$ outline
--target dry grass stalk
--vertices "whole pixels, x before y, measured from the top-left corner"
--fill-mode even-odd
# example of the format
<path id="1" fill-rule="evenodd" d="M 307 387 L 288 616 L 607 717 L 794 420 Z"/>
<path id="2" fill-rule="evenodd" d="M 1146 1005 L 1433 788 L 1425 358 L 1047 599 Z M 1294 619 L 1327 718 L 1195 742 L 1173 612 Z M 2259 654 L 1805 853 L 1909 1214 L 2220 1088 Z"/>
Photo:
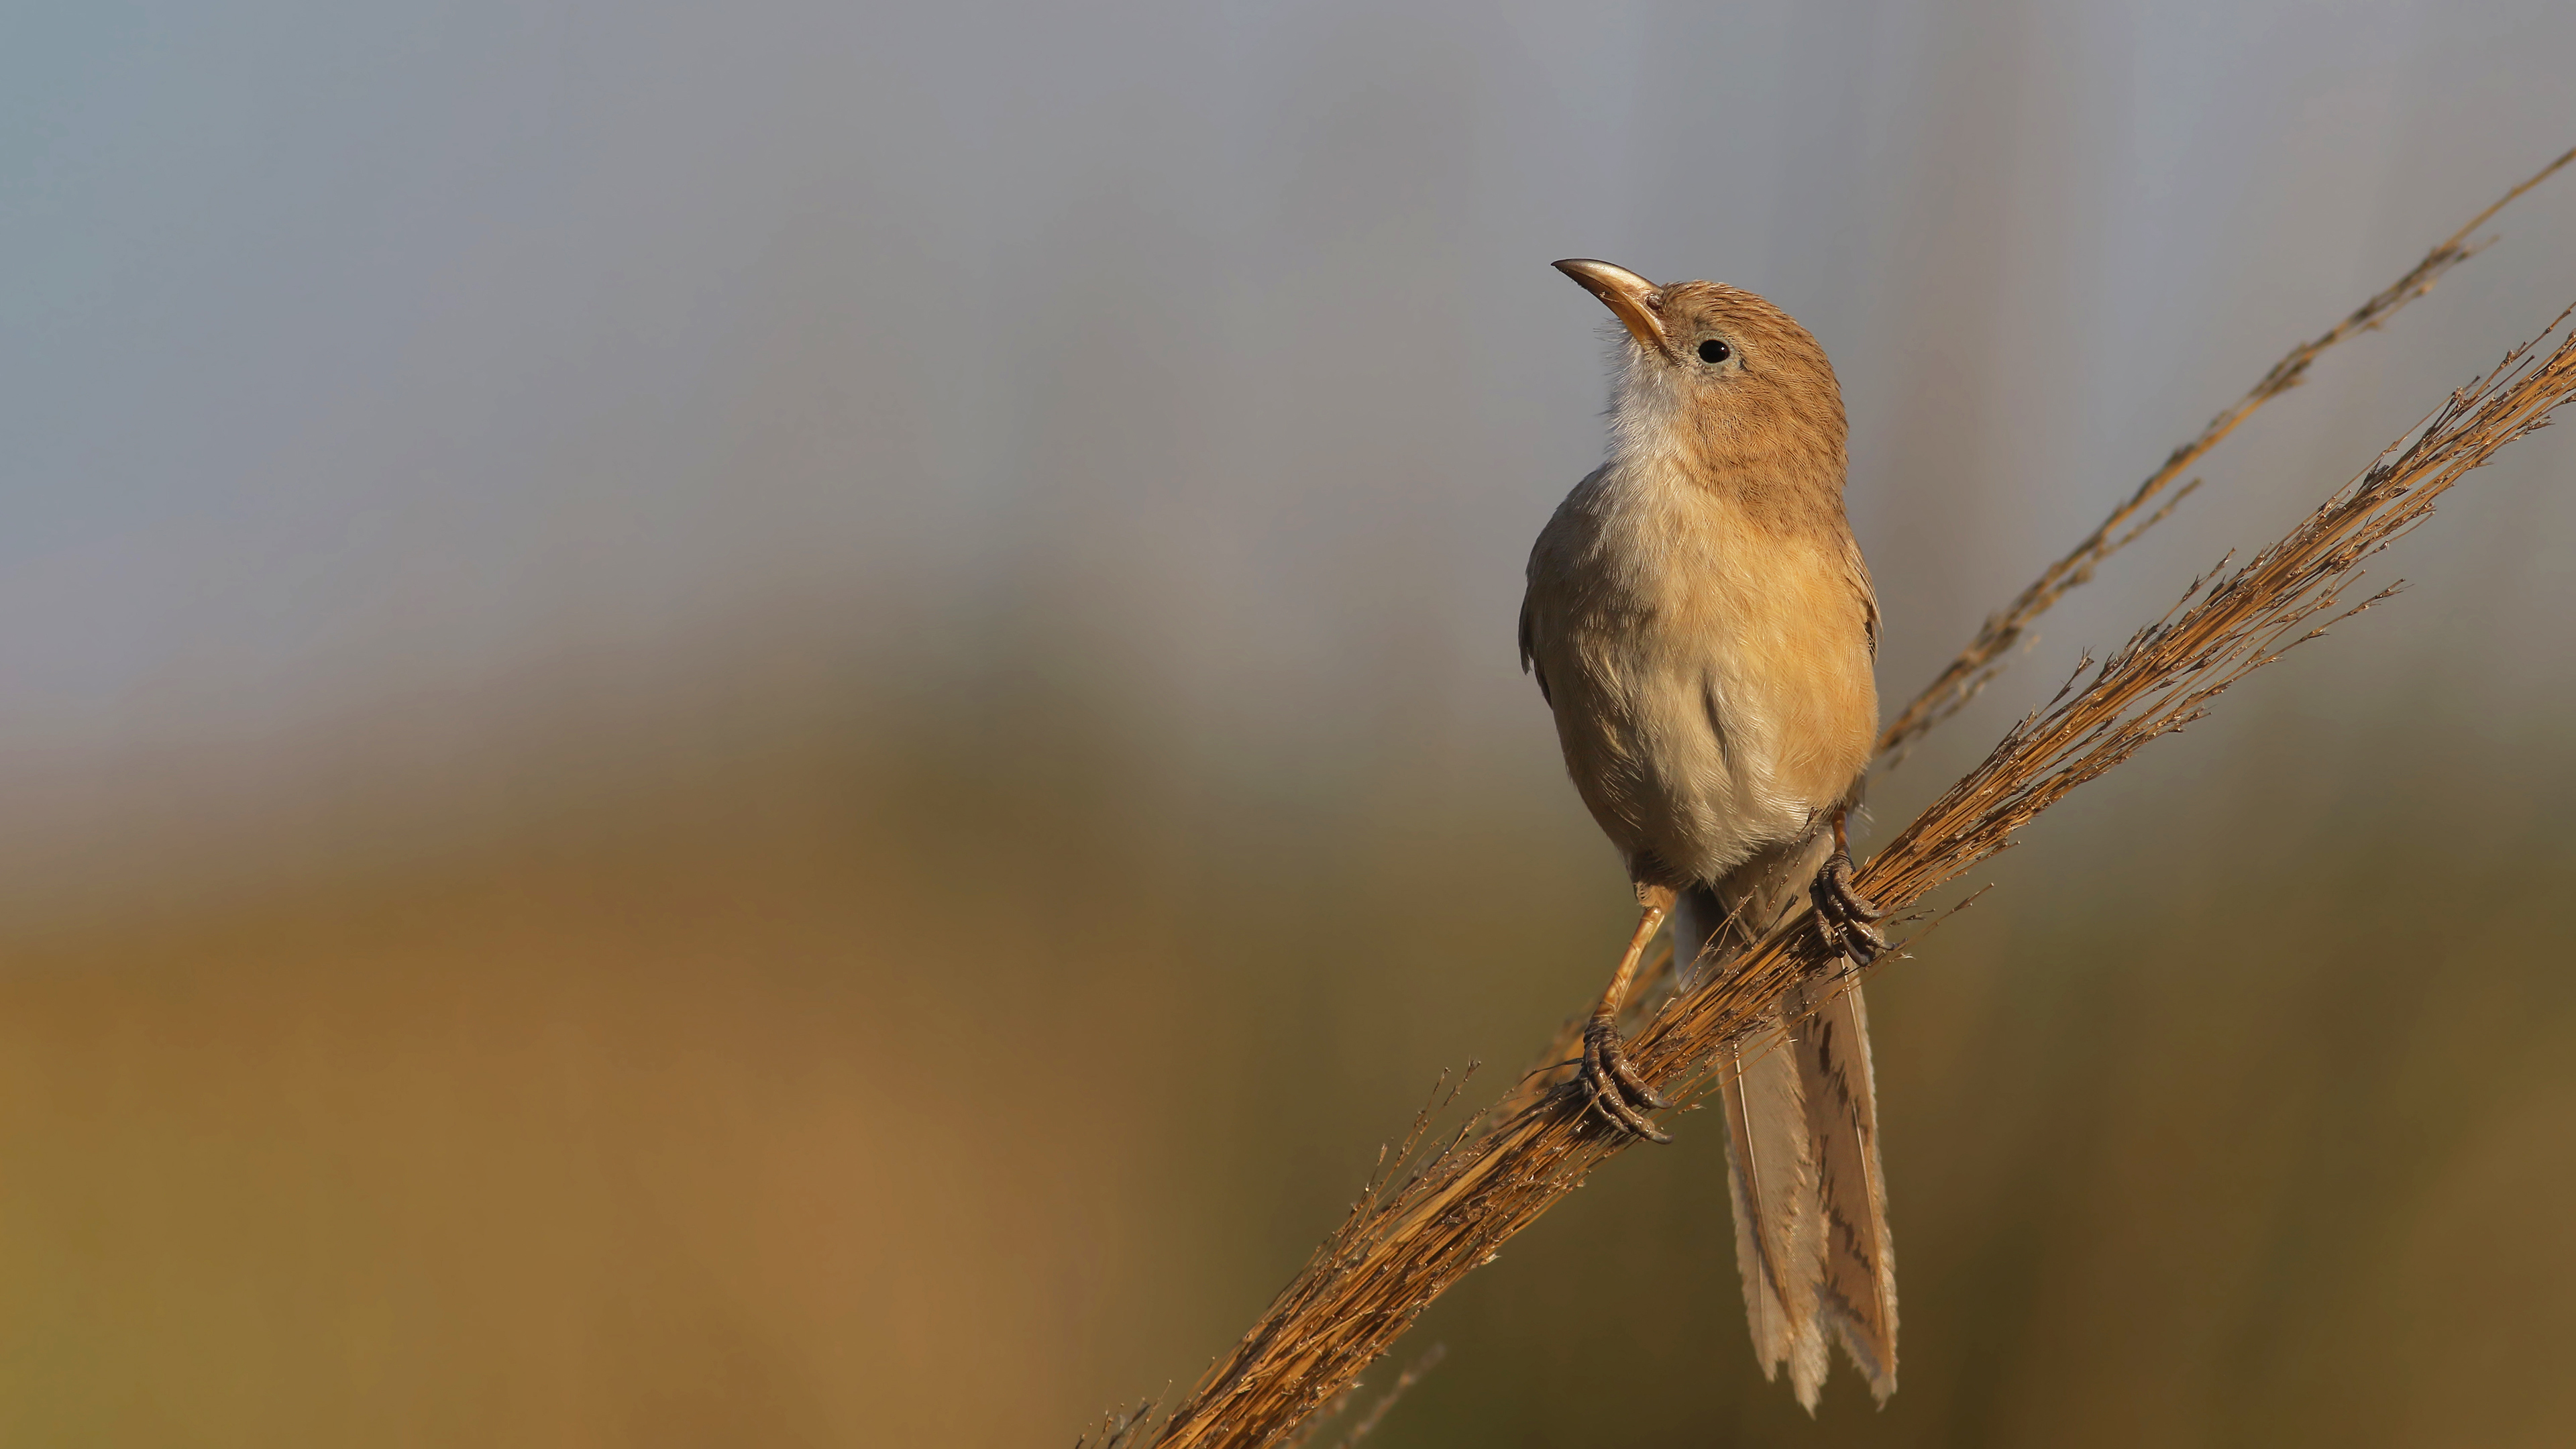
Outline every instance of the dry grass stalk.
<path id="1" fill-rule="evenodd" d="M 2427 518 L 2439 496 L 2576 396 L 2576 343 L 2566 314 L 2446 403 L 2277 542 L 2232 569 L 2196 580 L 2177 605 L 2097 665 L 2088 659 L 2046 708 L 2017 723 L 1987 758 L 1928 807 L 1859 872 L 1862 890 L 1900 912 L 2003 848 L 2040 812 L 2158 738 L 2201 718 L 2218 693 L 2394 590 L 2344 606 L 2364 561 Z M 1437 1109 L 1428 1107 L 1333 1233 L 1244 1338 L 1158 1427 L 1132 1422 L 1112 1442 L 1149 1442 L 1165 1449 L 1274 1446 L 1346 1389 L 1447 1288 L 1482 1263 L 1632 1140 L 1602 1128 L 1572 1089 L 1558 1088 L 1523 1112 L 1479 1114 L 1426 1156 L 1421 1151 Z M 1724 982 L 1665 1002 L 1631 1040 L 1631 1059 L 1661 1093 L 1684 1102 L 1712 1089 L 1721 1048 L 1748 1039 L 1769 1003 L 1802 976 L 1825 969 L 1822 949 L 1802 912 L 1752 949 Z"/>
<path id="2" fill-rule="evenodd" d="M 1989 617 L 1969 644 L 1885 728 L 1876 746 L 1884 762 L 1892 765 L 1927 732 L 1969 702 L 1999 672 L 2032 623 L 2066 593 L 2088 581 L 2098 566 L 2161 521 L 2200 483 L 2197 478 L 2174 489 L 2175 481 L 2266 403 L 2300 385 L 2314 360 L 2334 345 L 2358 333 L 2377 328 L 2483 246 L 2469 237 L 2509 204 L 2576 159 L 2573 148 L 2505 194 L 2427 254 L 2410 271 L 2323 334 L 2290 350 L 2241 398 L 2217 415 L 2197 437 L 2183 444 L 2076 547 L 2049 566 L 2003 610 Z M 2162 506 L 2140 521 L 2139 514 L 2161 498 Z"/>

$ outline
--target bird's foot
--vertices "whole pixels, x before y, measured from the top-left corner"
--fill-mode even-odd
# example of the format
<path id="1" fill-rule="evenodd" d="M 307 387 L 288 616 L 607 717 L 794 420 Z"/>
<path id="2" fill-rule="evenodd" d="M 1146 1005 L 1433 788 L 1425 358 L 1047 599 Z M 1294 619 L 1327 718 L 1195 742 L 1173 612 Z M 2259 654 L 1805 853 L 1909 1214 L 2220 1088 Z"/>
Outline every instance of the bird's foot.
<path id="1" fill-rule="evenodd" d="M 1662 1145 L 1674 1140 L 1643 1115 L 1643 1109 L 1658 1110 L 1670 1105 L 1652 1090 L 1627 1060 L 1619 1042 L 1615 1017 L 1597 1013 L 1586 1026 L 1580 1081 L 1588 1094 L 1589 1103 L 1617 1128 Z"/>
<path id="2" fill-rule="evenodd" d="M 1888 948 L 1888 941 L 1875 925 L 1885 914 L 1871 900 L 1857 891 L 1852 884 L 1852 862 L 1847 852 L 1838 848 L 1821 867 L 1810 887 L 1819 933 L 1830 951 L 1866 967 Z"/>

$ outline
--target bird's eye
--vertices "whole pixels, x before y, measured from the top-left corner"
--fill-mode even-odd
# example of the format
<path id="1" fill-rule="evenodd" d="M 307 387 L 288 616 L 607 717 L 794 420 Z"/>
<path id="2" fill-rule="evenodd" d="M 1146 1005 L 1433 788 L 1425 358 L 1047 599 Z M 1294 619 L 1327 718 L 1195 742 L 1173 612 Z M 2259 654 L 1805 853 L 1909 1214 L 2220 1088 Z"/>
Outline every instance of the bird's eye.
<path id="1" fill-rule="evenodd" d="M 1731 354 L 1731 349 L 1724 341 L 1712 338 L 1701 342 L 1697 349 L 1697 356 L 1705 363 L 1713 365 L 1724 362 Z"/>

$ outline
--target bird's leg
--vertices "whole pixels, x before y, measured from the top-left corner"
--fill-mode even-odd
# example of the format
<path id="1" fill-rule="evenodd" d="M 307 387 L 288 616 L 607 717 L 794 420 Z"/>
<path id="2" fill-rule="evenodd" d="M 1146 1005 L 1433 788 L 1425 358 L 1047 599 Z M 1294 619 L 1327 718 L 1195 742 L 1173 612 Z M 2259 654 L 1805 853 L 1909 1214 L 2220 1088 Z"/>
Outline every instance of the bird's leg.
<path id="1" fill-rule="evenodd" d="M 1885 915 L 1874 902 L 1854 889 L 1846 830 L 1847 810 L 1836 810 L 1832 823 L 1834 849 L 1810 885 L 1818 930 L 1830 950 L 1866 968 L 1889 944 L 1874 924 Z"/>
<path id="2" fill-rule="evenodd" d="M 1645 1117 L 1640 1109 L 1661 1109 L 1668 1105 L 1630 1065 L 1620 1047 L 1617 1020 L 1646 947 L 1663 923 L 1672 902 L 1672 891 L 1661 887 L 1641 887 L 1642 916 L 1618 969 L 1587 1024 L 1584 1034 L 1581 1080 L 1588 1090 L 1590 1104 L 1623 1130 L 1662 1144 L 1673 1140 Z"/>

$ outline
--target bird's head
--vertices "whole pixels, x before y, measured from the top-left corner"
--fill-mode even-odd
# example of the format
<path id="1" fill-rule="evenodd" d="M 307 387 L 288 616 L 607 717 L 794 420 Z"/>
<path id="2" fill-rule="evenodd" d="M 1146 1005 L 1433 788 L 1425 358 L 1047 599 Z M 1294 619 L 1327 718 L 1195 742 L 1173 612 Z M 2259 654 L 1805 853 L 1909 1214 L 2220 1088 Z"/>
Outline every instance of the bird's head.
<path id="1" fill-rule="evenodd" d="M 1614 448 L 1625 455 L 1658 454 L 1724 475 L 1750 469 L 1815 477 L 1840 491 L 1846 429 L 1837 380 L 1824 351 L 1811 334 L 1787 314 L 1754 293 L 1701 280 L 1659 286 L 1623 268 L 1595 260 L 1563 260 L 1554 264 L 1608 306 L 1629 334 L 1614 400 Z"/>

